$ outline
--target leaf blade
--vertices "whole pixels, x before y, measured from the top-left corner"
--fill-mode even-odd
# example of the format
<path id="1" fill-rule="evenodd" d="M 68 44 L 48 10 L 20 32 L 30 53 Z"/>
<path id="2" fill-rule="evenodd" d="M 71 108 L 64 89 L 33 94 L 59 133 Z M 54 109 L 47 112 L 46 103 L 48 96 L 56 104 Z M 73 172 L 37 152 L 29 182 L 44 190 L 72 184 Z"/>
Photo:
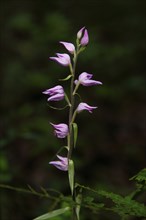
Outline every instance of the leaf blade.
<path id="1" fill-rule="evenodd" d="M 67 77 L 63 79 L 59 79 L 59 81 L 65 81 L 69 80 L 72 76 L 73 75 L 68 75 Z"/>
<path id="2" fill-rule="evenodd" d="M 66 207 L 64 208 L 55 210 L 40 216 L 32 220 L 47 220 L 51 218 L 62 214 L 65 213 L 65 212 L 70 210 L 70 207 Z"/>
<path id="3" fill-rule="evenodd" d="M 78 132 L 78 127 L 77 123 L 73 123 L 72 126 L 73 126 L 73 130 L 74 140 L 74 148 L 75 148 L 77 140 Z"/>
<path id="4" fill-rule="evenodd" d="M 69 160 L 68 174 L 70 187 L 72 195 L 73 195 L 74 191 L 74 164 L 73 160 Z"/>

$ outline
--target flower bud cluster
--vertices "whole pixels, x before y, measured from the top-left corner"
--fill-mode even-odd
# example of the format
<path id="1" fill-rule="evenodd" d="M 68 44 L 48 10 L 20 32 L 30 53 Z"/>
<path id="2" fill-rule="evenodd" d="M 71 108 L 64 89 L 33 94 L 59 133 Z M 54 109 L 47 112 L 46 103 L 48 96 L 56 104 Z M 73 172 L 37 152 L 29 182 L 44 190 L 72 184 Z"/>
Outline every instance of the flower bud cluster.
<path id="1" fill-rule="evenodd" d="M 74 80 L 75 74 L 73 71 L 73 65 L 71 61 L 75 62 L 74 61 L 77 57 L 77 56 L 82 50 L 82 49 L 86 47 L 89 42 L 89 38 L 87 29 L 84 27 L 78 31 L 77 36 L 77 47 L 76 49 L 73 43 L 61 41 L 60 42 L 70 54 L 64 53 L 56 53 L 56 57 L 50 57 L 51 60 L 55 61 L 61 65 L 67 67 L 69 66 L 71 73 L 70 75 Z M 84 110 L 88 111 L 89 113 L 93 113 L 91 112 L 98 107 L 94 106 L 91 106 L 86 103 L 82 102 L 80 103 L 79 103 L 75 110 L 73 109 L 74 113 L 72 117 L 73 117 L 71 121 L 69 124 L 63 123 L 56 124 L 52 123 L 50 123 L 54 129 L 54 133 L 57 138 L 64 138 L 69 137 L 70 133 L 70 123 L 74 121 L 75 119 L 76 114 L 81 112 Z M 80 85 L 85 86 L 103 85 L 102 84 L 102 82 L 95 80 L 92 79 L 93 76 L 94 75 L 86 72 L 82 72 L 78 77 L 79 78 L 73 81 L 74 87 L 72 94 L 73 98 L 74 97 Z M 52 88 L 48 89 L 42 93 L 48 96 L 47 102 L 53 101 L 60 101 L 66 98 L 70 108 L 75 106 L 71 106 L 70 101 L 61 85 L 57 85 Z M 68 169 L 68 163 L 70 158 L 57 155 L 57 156 L 59 160 L 55 161 L 51 161 L 50 164 L 54 165 L 54 166 L 63 171 L 67 171 Z M 73 59 L 69 56 L 73 54 Z M 70 147 L 69 145 L 68 148 Z"/>
<path id="2" fill-rule="evenodd" d="M 86 28 L 84 27 L 80 29 L 77 34 L 77 38 L 79 41 L 81 45 L 82 46 L 86 46 L 88 44 L 89 40 L 88 32 Z"/>

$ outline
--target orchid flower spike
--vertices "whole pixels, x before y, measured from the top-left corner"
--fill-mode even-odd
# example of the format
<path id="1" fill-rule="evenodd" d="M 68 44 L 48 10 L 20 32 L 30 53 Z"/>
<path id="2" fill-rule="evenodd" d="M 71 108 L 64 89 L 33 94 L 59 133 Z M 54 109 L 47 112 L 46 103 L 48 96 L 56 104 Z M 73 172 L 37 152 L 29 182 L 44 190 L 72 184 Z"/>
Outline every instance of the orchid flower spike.
<path id="1" fill-rule="evenodd" d="M 91 113 L 92 113 L 92 110 L 98 108 L 94 106 L 90 106 L 86 103 L 81 102 L 78 106 L 76 110 L 77 112 L 78 113 L 79 113 L 84 110 L 86 110 Z"/>
<path id="2" fill-rule="evenodd" d="M 63 171 L 67 171 L 68 169 L 68 158 L 67 157 L 63 157 L 58 155 L 57 156 L 59 160 L 60 161 L 50 161 L 49 164 L 53 165 L 58 169 Z"/>
<path id="3" fill-rule="evenodd" d="M 61 44 L 64 45 L 65 48 L 72 54 L 74 54 L 75 50 L 75 47 L 72 43 L 60 41 Z"/>
<path id="4" fill-rule="evenodd" d="M 102 85 L 102 82 L 98 81 L 92 80 L 91 79 L 93 75 L 94 74 L 90 74 L 88 73 L 84 72 L 80 74 L 78 78 L 78 80 L 75 80 L 75 84 L 79 84 L 78 83 L 83 85 L 84 86 L 100 85 Z"/>
<path id="5" fill-rule="evenodd" d="M 50 57 L 50 59 L 55 61 L 62 65 L 63 66 L 69 66 L 71 63 L 70 56 L 68 54 L 64 53 L 56 53 L 57 57 Z"/>
<path id="6" fill-rule="evenodd" d="M 59 85 L 58 85 L 54 87 L 46 90 L 43 92 L 42 93 L 51 96 L 46 100 L 49 101 L 59 101 L 65 98 L 63 97 L 65 96 L 63 87 Z"/>
<path id="7" fill-rule="evenodd" d="M 89 42 L 89 37 L 87 29 L 84 27 L 80 29 L 77 34 L 77 37 L 80 41 L 81 46 L 86 46 Z"/>
<path id="8" fill-rule="evenodd" d="M 64 138 L 68 135 L 69 129 L 68 130 L 68 125 L 63 123 L 57 124 L 50 123 L 53 127 L 55 130 L 54 131 L 55 135 L 59 138 Z"/>

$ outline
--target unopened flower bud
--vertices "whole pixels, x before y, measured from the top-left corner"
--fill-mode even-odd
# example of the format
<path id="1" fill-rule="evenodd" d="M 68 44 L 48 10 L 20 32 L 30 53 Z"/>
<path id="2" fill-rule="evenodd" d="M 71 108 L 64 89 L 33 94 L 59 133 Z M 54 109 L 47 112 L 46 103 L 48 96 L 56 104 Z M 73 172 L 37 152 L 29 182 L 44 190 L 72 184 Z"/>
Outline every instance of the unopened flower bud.
<path id="1" fill-rule="evenodd" d="M 80 42 L 81 46 L 83 46 L 83 47 L 87 45 L 89 41 L 89 38 L 87 29 L 84 27 L 80 29 L 77 34 L 77 38 Z"/>

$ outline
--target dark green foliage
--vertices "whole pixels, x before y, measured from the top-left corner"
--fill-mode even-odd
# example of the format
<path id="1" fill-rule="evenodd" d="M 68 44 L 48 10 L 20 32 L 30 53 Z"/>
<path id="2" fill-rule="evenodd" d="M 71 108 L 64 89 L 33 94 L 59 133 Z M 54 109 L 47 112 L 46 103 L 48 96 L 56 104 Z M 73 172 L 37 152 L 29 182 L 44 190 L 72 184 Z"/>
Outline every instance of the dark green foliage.
<path id="1" fill-rule="evenodd" d="M 95 214 L 100 215 L 100 213 L 109 212 L 114 212 L 119 215 L 122 219 L 129 219 L 129 217 L 146 217 L 146 206 L 132 198 L 133 192 L 130 195 L 124 196 L 110 192 L 102 190 L 95 190 L 91 188 L 78 184 L 76 184 L 76 188 L 78 192 L 78 194 L 75 205 L 72 201 L 70 197 L 67 197 L 60 193 L 54 190 L 49 189 L 47 190 L 42 187 L 41 187 L 39 191 L 37 191 L 30 186 L 28 186 L 28 189 L 15 188 L 15 187 L 4 185 L 0 185 L 1 188 L 7 188 L 5 189 L 15 190 L 22 193 L 27 193 L 35 195 L 40 197 L 47 198 L 53 201 L 52 204 L 52 208 L 54 209 L 58 207 L 58 203 L 66 205 L 64 208 L 55 210 L 56 211 L 49 210 L 51 211 L 37 218 L 41 220 L 43 220 L 48 219 L 52 217 L 60 215 L 69 210 L 69 206 L 70 207 L 76 206 L 76 212 L 78 213 L 78 210 L 82 209 L 84 210 L 89 208 L 90 212 Z M 139 178 L 145 178 L 145 169 L 141 170 L 137 175 L 130 179 L 134 179 L 136 176 L 139 183 Z M 113 202 L 109 204 L 108 200 L 102 199 L 102 197 L 108 199 L 109 199 Z M 142 189 L 137 192 L 141 194 L 143 194 L 144 193 Z M 102 202 L 98 199 L 97 203 L 96 200 L 97 196 L 101 198 Z M 85 194 L 85 190 L 89 195 Z M 91 197 L 90 194 L 91 194 L 93 195 Z M 79 219 L 79 215 L 78 214 L 78 219 Z M 134 193 L 135 195 L 135 190 Z"/>
<path id="2" fill-rule="evenodd" d="M 142 183 L 146 185 L 146 168 L 142 170 L 136 175 L 134 176 L 129 180 L 135 180 L 139 183 Z"/>
<path id="3" fill-rule="evenodd" d="M 143 205 L 145 204 L 142 204 L 131 199 L 132 198 L 128 196 L 124 197 L 121 196 L 113 193 L 102 191 L 100 191 L 99 194 L 106 197 L 107 198 L 111 199 L 114 202 L 115 206 L 111 207 L 110 210 L 115 212 L 121 216 L 121 217 L 132 216 L 142 217 L 146 217 L 146 206 Z"/>

